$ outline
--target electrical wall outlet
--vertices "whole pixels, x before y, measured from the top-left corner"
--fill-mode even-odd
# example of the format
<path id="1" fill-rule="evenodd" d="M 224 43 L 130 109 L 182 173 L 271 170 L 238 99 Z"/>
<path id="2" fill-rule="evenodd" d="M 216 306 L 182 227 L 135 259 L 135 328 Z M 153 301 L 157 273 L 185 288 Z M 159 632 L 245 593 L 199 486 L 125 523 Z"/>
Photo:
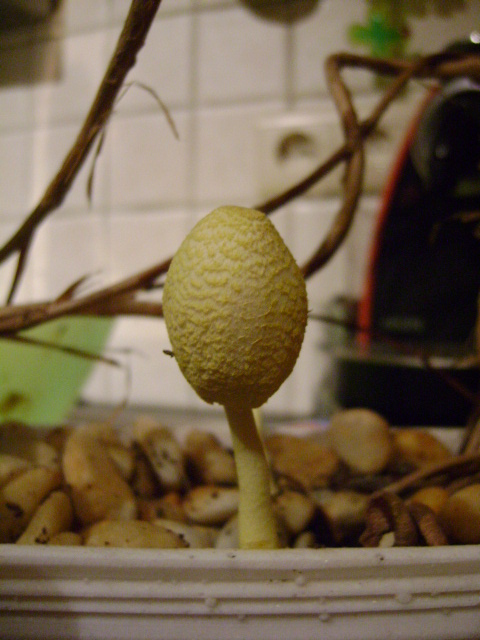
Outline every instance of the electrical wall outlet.
<path id="1" fill-rule="evenodd" d="M 314 112 L 305 110 L 286 112 L 262 118 L 256 123 L 258 198 L 269 198 L 292 186 L 310 173 L 322 162 L 330 157 L 345 141 L 339 117 L 332 103 L 328 103 L 324 109 Z M 364 179 L 364 193 L 377 193 L 382 190 L 411 118 L 419 102 L 419 92 L 412 91 L 390 106 L 382 118 L 376 130 L 365 142 L 365 153 L 366 163 Z M 318 182 L 306 195 L 312 197 L 339 196 L 343 191 L 344 163 L 342 163 Z M 377 96 L 362 98 L 355 102 L 360 119 L 367 116 L 379 100 Z"/>
<path id="2" fill-rule="evenodd" d="M 337 115 L 331 108 L 327 113 L 297 112 L 289 112 L 264 118 L 258 122 L 256 131 L 258 168 L 257 174 L 259 198 L 268 198 L 292 186 L 307 175 L 336 148 L 342 144 L 342 133 Z M 340 189 L 338 184 L 341 180 L 342 170 L 338 168 L 326 176 L 309 191 L 308 195 L 314 196 L 338 193 Z"/>

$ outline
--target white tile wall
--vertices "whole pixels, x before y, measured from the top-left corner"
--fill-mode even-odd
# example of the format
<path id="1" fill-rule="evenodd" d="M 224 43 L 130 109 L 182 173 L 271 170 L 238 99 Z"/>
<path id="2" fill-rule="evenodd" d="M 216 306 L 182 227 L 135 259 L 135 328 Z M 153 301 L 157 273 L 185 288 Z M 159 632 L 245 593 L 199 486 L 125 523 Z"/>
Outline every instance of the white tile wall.
<path id="1" fill-rule="evenodd" d="M 140 88 L 139 84 L 146 85 L 151 88 L 162 102 L 170 109 L 185 107 L 189 104 L 190 96 L 192 33 L 192 18 L 186 13 L 166 14 L 166 17 L 153 23 L 148 36 L 148 45 L 140 50 L 136 64 L 127 77 L 127 82 L 139 83 L 128 91 L 118 104 L 118 110 L 121 114 L 125 111 L 136 113 L 145 110 L 154 111 L 158 109 L 155 99 L 149 92 Z M 118 34 L 118 29 L 111 29 L 110 34 L 111 48 L 115 45 Z M 160 15 L 165 8 L 162 3 Z"/>
<path id="2" fill-rule="evenodd" d="M 64 5 L 64 28 L 66 33 L 71 34 L 78 33 L 84 31 L 94 31 L 105 28 L 109 24 L 110 14 L 110 10 L 109 3 L 103 2 L 99 2 L 96 0 L 71 0 Z"/>
<path id="3" fill-rule="evenodd" d="M 201 103 L 213 104 L 254 100 L 268 99 L 282 94 L 285 88 L 285 29 L 275 23 L 252 19 L 251 15 L 240 6 L 233 5 L 230 9 L 217 12 L 213 11 L 200 13 L 198 19 L 198 98 Z"/>
<path id="4" fill-rule="evenodd" d="M 116 209 L 122 208 L 139 209 L 150 207 L 170 206 L 175 203 L 184 202 L 188 187 L 187 179 L 188 175 L 189 145 L 186 136 L 188 117 L 183 113 L 171 112 L 181 138 L 176 138 L 162 113 L 158 110 L 148 114 L 115 117 L 111 122 L 107 135 L 107 146 L 110 151 L 110 196 L 111 206 Z"/>
<path id="5" fill-rule="evenodd" d="M 33 89 L 35 125 L 54 125 L 60 123 L 78 123 L 83 119 L 94 97 L 110 56 L 110 51 L 107 50 L 107 35 L 105 31 L 97 31 L 70 35 L 63 39 L 61 46 L 61 69 L 59 82 L 39 85 Z"/>
<path id="6" fill-rule="evenodd" d="M 67 215 L 59 214 L 57 220 L 47 219 L 41 227 L 36 238 L 36 247 L 34 253 L 37 257 L 34 274 L 36 285 L 35 296 L 40 299 L 56 298 L 81 276 L 87 276 L 83 288 L 87 291 L 92 289 L 94 285 L 106 284 L 110 270 L 108 262 L 108 256 L 105 251 L 107 240 L 104 227 L 104 220 L 98 212 L 94 211 L 82 215 L 71 213 Z"/>
<path id="7" fill-rule="evenodd" d="M 234 105 L 212 109 L 201 108 L 196 111 L 196 146 L 195 153 L 196 167 L 194 177 L 194 196 L 197 201 L 207 203 L 235 203 L 241 205 L 252 205 L 258 198 L 255 155 L 255 122 L 261 118 L 262 114 L 282 108 L 281 102 L 271 103 L 265 104 L 247 104 L 243 106 Z"/>
<path id="8" fill-rule="evenodd" d="M 172 255 L 194 221 L 218 205 L 229 203 L 254 205 L 258 200 L 255 125 L 264 116 L 298 108 L 314 109 L 328 100 L 322 66 L 326 54 L 350 47 L 345 33 L 349 24 L 365 20 L 367 3 L 360 0 L 323 0 L 312 15 L 290 28 L 256 18 L 239 0 L 163 0 L 159 13 L 128 81 L 147 84 L 170 112 L 180 135 L 176 140 L 156 99 L 147 91 L 133 86 L 119 103 L 107 131 L 105 145 L 96 165 L 93 201 L 87 202 L 86 184 L 93 160 L 89 158 L 60 210 L 49 217 L 37 236 L 18 299 L 52 297 L 81 276 L 91 274 L 95 283 L 118 279 Z M 102 77 L 130 4 L 128 0 L 63 0 L 63 30 L 60 39 L 60 79 L 55 82 L 0 87 L 0 240 L 7 238 L 39 199 L 74 139 Z M 162 320 L 122 319 L 116 323 L 109 349 L 124 365 L 120 369 L 98 366 L 86 388 L 84 396 L 92 400 L 198 407 L 204 406 L 184 381 L 174 361 L 162 352 L 170 346 Z M 376 198 L 363 201 L 353 232 L 339 254 L 308 283 L 311 310 L 317 311 L 337 293 L 360 293 L 376 209 Z M 266 407 L 273 412 L 308 414 L 318 409 L 320 383 L 328 363 L 320 348 L 324 327 L 311 320 L 303 350 L 294 373 Z M 337 202 L 302 198 L 272 217 L 298 261 L 305 261 L 327 230 L 337 208 Z M 480 27 L 480 2 L 472 0 L 460 4 L 448 20 L 432 13 L 411 19 L 411 52 L 431 51 Z M 372 81 L 367 73 L 346 74 L 355 93 L 371 93 Z M 14 265 L 7 263 L 0 271 L 1 294 L 5 291 Z M 21 59 L 25 51 L 12 43 L 11 62 Z"/>
<path id="9" fill-rule="evenodd" d="M 33 201 L 36 202 L 41 198 L 46 186 L 57 172 L 64 158 L 74 142 L 78 132 L 78 125 L 72 124 L 56 124 L 52 125 L 37 125 L 33 131 L 33 148 L 31 152 L 33 159 L 33 172 L 31 186 Z M 94 171 L 92 198 L 92 203 L 97 207 L 105 207 L 107 203 L 107 187 L 105 154 L 102 154 L 94 164 L 93 156 L 89 157 L 80 170 L 75 181 L 65 197 L 63 208 L 69 211 L 84 212 L 90 209 L 87 187 L 90 173 Z"/>
<path id="10" fill-rule="evenodd" d="M 352 2 L 352 0 L 326 0 L 319 9 L 307 20 L 299 22 L 295 29 L 295 39 L 294 62 L 295 67 L 294 86 L 296 96 L 318 96 L 319 92 L 325 93 L 327 89 L 323 66 L 326 55 L 333 52 L 349 49 L 346 31 L 348 25 L 355 22 L 362 23 L 365 19 L 367 2 Z M 364 72 L 357 71 L 349 76 L 349 86 L 356 90 L 367 90 L 371 88 L 371 78 Z"/>
<path id="11" fill-rule="evenodd" d="M 19 130 L 31 127 L 33 119 L 33 93 L 20 86 L 21 87 L 2 87 L 0 93 L 0 111 L 1 115 L 0 122 L 0 131 L 6 133 L 10 130 Z"/>
<path id="12" fill-rule="evenodd" d="M 17 130 L 13 129 L 3 133 L 0 137 L 0 187 L 2 215 L 6 219 L 23 214 L 31 204 L 31 188 L 33 176 L 33 160 L 32 156 L 33 142 L 33 131 Z"/>

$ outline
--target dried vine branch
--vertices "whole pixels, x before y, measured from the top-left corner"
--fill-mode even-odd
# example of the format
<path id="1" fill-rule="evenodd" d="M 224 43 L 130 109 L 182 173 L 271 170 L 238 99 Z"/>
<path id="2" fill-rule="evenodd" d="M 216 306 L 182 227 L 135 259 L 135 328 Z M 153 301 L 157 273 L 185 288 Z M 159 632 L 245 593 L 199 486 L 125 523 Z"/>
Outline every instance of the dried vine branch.
<path id="1" fill-rule="evenodd" d="M 411 62 L 373 58 L 346 53 L 338 53 L 327 58 L 325 67 L 328 85 L 341 116 L 347 141 L 329 158 L 298 184 L 273 199 L 261 204 L 256 207 L 266 213 L 270 213 L 306 192 L 325 175 L 343 161 L 347 161 L 344 201 L 328 233 L 316 251 L 302 268 L 304 274 L 307 278 L 318 270 L 332 257 L 343 241 L 351 225 L 361 188 L 360 168 L 349 165 L 359 164 L 358 147 L 374 130 L 387 108 L 412 78 L 443 80 L 465 74 L 478 79 L 480 75 L 480 64 L 478 57 L 449 53 L 436 54 Z M 356 125 L 352 117 L 353 105 L 351 97 L 341 78 L 341 70 L 346 67 L 353 68 L 365 68 L 381 74 L 398 76 L 391 84 L 368 118 Z"/>
<path id="2" fill-rule="evenodd" d="M 62 295 L 54 301 L 11 306 L 0 308 L 0 335 L 7 336 L 48 321 L 68 315 L 85 315 L 106 316 L 129 315 L 161 316 L 161 303 L 136 300 L 134 296 L 136 292 L 150 289 L 158 277 L 167 271 L 170 259 L 161 263 L 115 284 L 76 298 L 68 295 Z"/>
<path id="3" fill-rule="evenodd" d="M 12 300 L 25 266 L 29 250 L 35 231 L 48 214 L 61 205 L 95 140 L 104 127 L 112 112 L 115 100 L 126 76 L 135 63 L 137 54 L 143 45 L 152 22 L 162 0 L 133 0 L 123 28 L 118 40 L 115 50 L 91 107 L 72 147 L 63 162 L 59 170 L 47 188 L 43 196 L 35 208 L 16 232 L 0 250 L 0 263 L 4 262 L 9 256 L 15 253 L 19 254 L 16 271 L 8 298 L 9 303 Z"/>
<path id="4" fill-rule="evenodd" d="M 347 146 L 351 154 L 347 162 L 345 174 L 344 189 L 345 193 L 343 203 L 336 217 L 328 235 L 308 262 L 303 266 L 302 271 L 306 278 L 319 270 L 342 242 L 346 235 L 351 225 L 362 188 L 364 171 L 364 150 L 361 130 L 350 93 L 342 79 L 337 57 L 329 57 L 326 62 L 325 68 L 327 82 L 341 119 Z"/>
<path id="5" fill-rule="evenodd" d="M 302 268 L 306 278 L 321 268 L 340 246 L 350 227 L 361 191 L 363 174 L 363 141 L 375 128 L 384 112 L 407 83 L 413 78 L 441 81 L 461 74 L 480 79 L 480 60 L 476 56 L 452 53 L 436 54 L 412 62 L 389 60 L 339 53 L 326 60 L 326 74 L 330 91 L 340 115 L 345 135 L 345 143 L 313 172 L 299 183 L 279 196 L 255 207 L 269 214 L 301 195 L 341 162 L 346 162 L 346 172 L 344 200 L 331 228 L 309 261 Z M 36 227 L 50 211 L 61 203 L 95 137 L 104 125 L 111 111 L 114 98 L 127 71 L 135 60 L 136 51 L 143 44 L 149 25 L 160 2 L 142 2 L 134 0 L 115 54 L 105 76 L 103 84 L 113 77 L 115 88 L 103 93 L 102 86 L 90 113 L 75 144 L 39 205 L 13 237 L 0 251 L 0 262 L 18 249 L 23 259 Z M 162 303 L 141 301 L 135 297 L 138 292 L 151 289 L 168 269 L 171 258 L 136 275 L 87 295 L 76 296 L 76 290 L 53 301 L 0 308 L 0 335 L 10 335 L 22 329 L 65 315 L 77 314 L 107 316 L 127 315 L 162 316 Z M 350 92 L 342 80 L 341 72 L 344 67 L 365 68 L 377 73 L 396 76 L 368 118 L 358 121 Z M 126 52 L 130 44 L 133 50 Z"/>
<path id="6" fill-rule="evenodd" d="M 462 454 L 450 457 L 446 460 L 423 467 L 413 472 L 386 486 L 371 496 L 374 497 L 386 493 L 390 493 L 401 494 L 416 487 L 423 482 L 430 479 L 448 474 L 454 474 L 461 475 L 467 471 L 471 473 L 478 470 L 480 462 L 480 451 L 476 450 L 466 454 Z"/>

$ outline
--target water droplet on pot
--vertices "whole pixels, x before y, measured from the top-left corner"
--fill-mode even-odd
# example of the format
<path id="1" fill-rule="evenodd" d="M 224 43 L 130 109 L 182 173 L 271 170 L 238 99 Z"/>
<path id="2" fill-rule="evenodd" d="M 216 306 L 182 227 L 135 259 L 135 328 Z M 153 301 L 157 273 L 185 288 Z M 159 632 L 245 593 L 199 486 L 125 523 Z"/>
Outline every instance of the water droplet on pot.
<path id="1" fill-rule="evenodd" d="M 307 581 L 306 577 L 302 574 L 298 574 L 295 579 L 295 584 L 298 586 L 305 586 L 307 582 Z"/>
<path id="2" fill-rule="evenodd" d="M 205 603 L 206 607 L 210 609 L 214 609 L 217 605 L 218 604 L 218 600 L 216 598 L 212 597 L 206 597 L 205 599 Z"/>
<path id="3" fill-rule="evenodd" d="M 408 592 L 400 592 L 396 594 L 395 599 L 399 604 L 401 604 L 405 605 L 411 603 L 411 602 L 413 598 L 412 594 Z"/>

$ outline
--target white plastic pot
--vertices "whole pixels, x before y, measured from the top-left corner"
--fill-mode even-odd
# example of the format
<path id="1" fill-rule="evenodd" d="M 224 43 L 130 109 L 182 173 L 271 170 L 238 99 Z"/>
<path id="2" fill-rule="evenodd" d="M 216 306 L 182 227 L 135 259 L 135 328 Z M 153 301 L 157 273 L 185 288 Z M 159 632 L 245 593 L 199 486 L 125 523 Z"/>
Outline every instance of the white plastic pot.
<path id="1" fill-rule="evenodd" d="M 0 549 L 0 638 L 30 639 L 193 640 L 230 640 L 251 638 L 257 640 L 319 640 L 473 639 L 480 637 L 480 546 L 429 548 L 347 549 L 259 551 L 180 550 L 173 551 L 46 547 L 3 545 Z"/>

